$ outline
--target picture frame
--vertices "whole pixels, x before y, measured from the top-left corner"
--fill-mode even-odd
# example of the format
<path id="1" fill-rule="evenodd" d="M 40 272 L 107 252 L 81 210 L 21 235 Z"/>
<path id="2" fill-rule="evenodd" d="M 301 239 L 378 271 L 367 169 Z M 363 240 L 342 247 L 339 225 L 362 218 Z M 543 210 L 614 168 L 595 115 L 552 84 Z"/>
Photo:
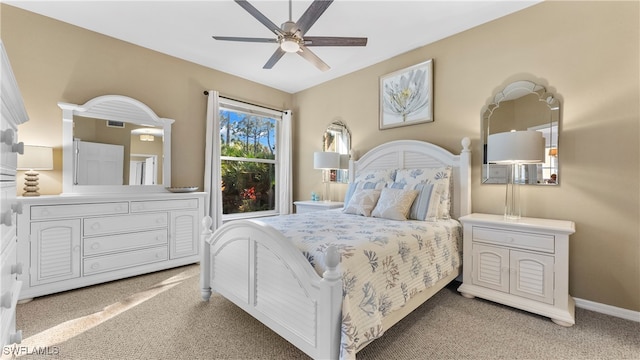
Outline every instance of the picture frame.
<path id="1" fill-rule="evenodd" d="M 435 121 L 433 115 L 433 58 L 421 63 L 381 76 L 379 82 L 380 97 L 379 102 L 379 129 L 386 129 Z"/>

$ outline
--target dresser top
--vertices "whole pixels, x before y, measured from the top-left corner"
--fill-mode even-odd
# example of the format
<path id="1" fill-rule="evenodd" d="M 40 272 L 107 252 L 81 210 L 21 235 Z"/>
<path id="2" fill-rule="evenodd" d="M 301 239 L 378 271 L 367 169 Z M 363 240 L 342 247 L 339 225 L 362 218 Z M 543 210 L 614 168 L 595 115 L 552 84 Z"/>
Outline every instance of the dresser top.
<path id="1" fill-rule="evenodd" d="M 491 226 L 497 226 L 503 228 L 511 228 L 521 230 L 525 229 L 529 230 L 533 230 L 558 232 L 567 234 L 571 234 L 575 233 L 575 225 L 573 221 L 551 219 L 547 219 L 527 217 L 523 217 L 517 220 L 505 219 L 504 215 L 474 213 L 459 218 L 459 222 L 466 223 L 477 224 Z"/>
<path id="2" fill-rule="evenodd" d="M 91 202 L 105 202 L 126 201 L 130 200 L 134 201 L 147 200 L 165 200 L 200 197 L 204 197 L 207 193 L 203 192 L 177 193 L 163 192 L 158 193 L 122 194 L 94 194 L 60 195 L 45 195 L 34 197 L 17 197 L 17 199 L 25 205 L 39 205 L 84 203 Z"/>

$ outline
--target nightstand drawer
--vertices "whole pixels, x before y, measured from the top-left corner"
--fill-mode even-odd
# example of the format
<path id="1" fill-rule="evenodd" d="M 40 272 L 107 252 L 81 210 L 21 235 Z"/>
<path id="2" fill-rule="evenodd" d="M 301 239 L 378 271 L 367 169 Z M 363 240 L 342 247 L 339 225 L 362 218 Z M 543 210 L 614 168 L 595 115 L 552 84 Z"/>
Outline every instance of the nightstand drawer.
<path id="1" fill-rule="evenodd" d="M 552 235 L 514 231 L 498 230 L 498 229 L 475 226 L 473 228 L 473 241 L 501 245 L 507 245 L 511 247 L 544 252 L 553 253 L 555 252 L 555 237 Z"/>

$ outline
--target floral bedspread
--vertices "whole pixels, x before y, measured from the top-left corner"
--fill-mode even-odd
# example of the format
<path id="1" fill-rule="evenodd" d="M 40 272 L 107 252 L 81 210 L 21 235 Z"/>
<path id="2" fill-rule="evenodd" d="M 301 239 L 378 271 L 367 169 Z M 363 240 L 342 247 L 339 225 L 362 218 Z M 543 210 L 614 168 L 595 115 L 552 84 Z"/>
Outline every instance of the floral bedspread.
<path id="1" fill-rule="evenodd" d="M 324 272 L 324 250 L 332 244 L 338 247 L 342 256 L 340 270 L 343 274 L 343 297 L 342 312 L 341 359 L 354 359 L 357 351 L 371 341 L 381 336 L 385 330 L 382 325 L 382 319 L 388 314 L 401 307 L 416 294 L 448 275 L 461 264 L 462 230 L 460 223 L 455 220 L 425 221 L 399 221 L 345 214 L 338 209 L 259 219 L 280 231 L 288 238 L 294 241 L 320 275 Z"/>

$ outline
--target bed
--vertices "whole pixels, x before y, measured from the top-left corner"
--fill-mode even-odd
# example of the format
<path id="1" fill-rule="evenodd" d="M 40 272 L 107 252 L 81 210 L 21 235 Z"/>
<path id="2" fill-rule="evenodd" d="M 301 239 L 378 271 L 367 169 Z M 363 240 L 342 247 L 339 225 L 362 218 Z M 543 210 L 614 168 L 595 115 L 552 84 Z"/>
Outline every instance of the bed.
<path id="1" fill-rule="evenodd" d="M 357 352 L 456 278 L 461 270 L 462 231 L 456 219 L 471 212 L 470 176 L 470 140 L 464 137 L 460 154 L 454 154 L 434 144 L 413 140 L 392 141 L 375 147 L 360 158 L 350 162 L 350 183 L 345 208 L 314 213 L 296 214 L 253 220 L 240 220 L 228 222 L 215 231 L 211 231 L 211 218 L 203 219 L 200 286 L 203 300 L 208 301 L 214 291 L 237 305 L 314 359 L 354 359 Z M 399 221 L 378 210 L 362 207 L 347 209 L 352 203 L 376 193 L 380 204 L 388 202 L 390 194 L 413 198 L 407 221 Z M 446 169 L 446 197 L 443 184 L 407 183 L 406 179 L 422 173 L 424 169 Z M 432 205 L 416 212 L 417 199 L 427 193 Z M 391 174 L 392 181 L 367 181 L 373 174 Z M 434 207 L 437 192 L 440 206 Z M 362 216 L 357 215 L 359 211 L 371 212 Z M 446 204 L 446 213 L 442 213 L 442 204 Z M 406 188 L 396 192 L 397 185 Z M 408 278 L 398 279 L 405 272 Z"/>

